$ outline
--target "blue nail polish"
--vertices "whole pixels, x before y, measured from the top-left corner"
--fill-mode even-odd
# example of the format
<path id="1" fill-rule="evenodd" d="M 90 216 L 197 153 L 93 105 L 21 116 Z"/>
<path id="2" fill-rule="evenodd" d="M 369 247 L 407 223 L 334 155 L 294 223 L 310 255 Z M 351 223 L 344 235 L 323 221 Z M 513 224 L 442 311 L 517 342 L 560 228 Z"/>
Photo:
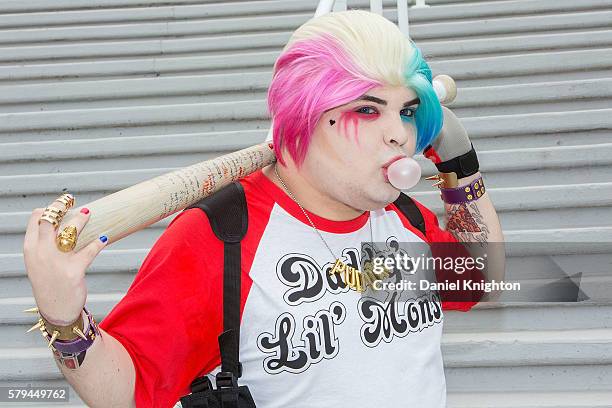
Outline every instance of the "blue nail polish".
<path id="1" fill-rule="evenodd" d="M 107 236 L 103 235 L 99 237 L 100 241 L 104 243 L 106 243 L 108 239 Z"/>

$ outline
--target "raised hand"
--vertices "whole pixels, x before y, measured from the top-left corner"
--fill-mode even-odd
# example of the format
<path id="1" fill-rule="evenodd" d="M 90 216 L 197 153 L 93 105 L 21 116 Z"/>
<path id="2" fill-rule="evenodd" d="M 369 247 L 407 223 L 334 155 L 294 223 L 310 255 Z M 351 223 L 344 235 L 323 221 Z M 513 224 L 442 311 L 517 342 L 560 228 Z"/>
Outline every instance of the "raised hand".
<path id="1" fill-rule="evenodd" d="M 87 288 L 85 278 L 85 271 L 106 244 L 106 237 L 95 240 L 77 252 L 70 249 L 70 239 L 65 239 L 61 244 L 57 238 L 58 234 L 57 226 L 74 201 L 69 195 L 64 195 L 49 205 L 47 209 L 39 208 L 34 209 L 28 223 L 24 241 L 23 251 L 27 275 L 32 287 L 39 313 L 50 323 L 60 326 L 66 326 L 78 319 L 85 304 L 87 295 Z M 89 219 L 89 210 L 84 208 L 65 223 L 64 231 L 71 226 L 76 228 L 76 239 Z"/>

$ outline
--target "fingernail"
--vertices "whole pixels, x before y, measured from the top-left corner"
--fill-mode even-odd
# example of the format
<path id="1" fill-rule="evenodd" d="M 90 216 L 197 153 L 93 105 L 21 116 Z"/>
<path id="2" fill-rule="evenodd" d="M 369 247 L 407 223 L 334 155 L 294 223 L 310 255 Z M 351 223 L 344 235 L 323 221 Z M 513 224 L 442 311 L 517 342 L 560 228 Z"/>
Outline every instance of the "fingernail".
<path id="1" fill-rule="evenodd" d="M 87 208 L 83 208 L 79 211 L 84 214 L 88 214 L 89 213 L 89 209 Z"/>
<path id="2" fill-rule="evenodd" d="M 106 243 L 108 239 L 107 236 L 103 235 L 99 237 L 100 241 L 104 243 Z"/>

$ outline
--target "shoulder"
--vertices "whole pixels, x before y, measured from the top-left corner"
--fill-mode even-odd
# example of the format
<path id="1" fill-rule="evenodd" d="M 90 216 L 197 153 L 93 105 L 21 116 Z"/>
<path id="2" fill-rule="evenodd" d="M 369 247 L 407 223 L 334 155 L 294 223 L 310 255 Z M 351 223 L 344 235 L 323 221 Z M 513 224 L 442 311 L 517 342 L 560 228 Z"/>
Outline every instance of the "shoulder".
<path id="1" fill-rule="evenodd" d="M 440 228 L 437 215 L 418 200 L 411 196 L 408 196 L 414 203 L 421 214 L 425 224 L 426 235 L 424 235 L 416 228 L 411 223 L 407 216 L 400 210 L 396 204 L 397 201 L 388 205 L 386 210 L 392 210 L 397 212 L 405 227 L 409 229 L 416 234 L 426 242 L 457 242 L 456 238 L 449 232 Z"/>
<path id="2" fill-rule="evenodd" d="M 182 211 L 173 218 L 153 246 L 152 252 L 176 251 L 185 252 L 196 249 L 205 243 L 208 245 L 216 238 L 213 232 L 208 218 L 205 212 L 198 208 L 190 208 Z"/>
<path id="3" fill-rule="evenodd" d="M 193 231 L 193 227 L 199 227 L 204 230 L 210 230 L 210 224 L 207 216 L 205 212 L 198 208 L 190 208 L 182 211 L 175 216 L 170 222 L 166 230 L 166 233 L 175 235 L 184 232 Z"/>

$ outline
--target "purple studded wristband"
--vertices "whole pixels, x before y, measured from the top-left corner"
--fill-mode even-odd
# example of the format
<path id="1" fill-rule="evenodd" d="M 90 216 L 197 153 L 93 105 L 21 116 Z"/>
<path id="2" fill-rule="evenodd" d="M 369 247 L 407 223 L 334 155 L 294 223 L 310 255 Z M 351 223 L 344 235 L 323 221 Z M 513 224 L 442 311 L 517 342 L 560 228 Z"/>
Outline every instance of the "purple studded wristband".
<path id="1" fill-rule="evenodd" d="M 77 337 L 76 339 L 68 341 L 63 341 L 57 340 L 53 343 L 53 347 L 58 351 L 64 353 L 77 354 L 89 348 L 93 343 L 97 335 L 101 335 L 96 323 L 91 313 L 85 308 L 82 310 L 86 313 L 87 320 L 85 323 L 83 333 L 86 338 Z M 47 340 L 50 340 L 50 336 L 47 336 Z"/>
<path id="2" fill-rule="evenodd" d="M 441 188 L 441 195 L 444 202 L 450 204 L 456 204 L 478 200 L 485 192 L 485 188 L 482 176 L 466 186 L 462 186 L 455 188 Z"/>

